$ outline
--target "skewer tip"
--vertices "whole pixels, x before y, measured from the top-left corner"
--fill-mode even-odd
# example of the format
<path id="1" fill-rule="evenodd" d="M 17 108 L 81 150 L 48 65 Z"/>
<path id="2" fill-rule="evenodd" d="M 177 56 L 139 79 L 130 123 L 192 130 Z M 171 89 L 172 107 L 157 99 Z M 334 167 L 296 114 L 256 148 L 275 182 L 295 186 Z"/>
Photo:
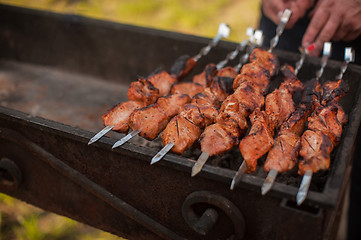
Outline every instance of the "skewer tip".
<path id="1" fill-rule="evenodd" d="M 191 176 L 192 177 L 193 177 L 198 174 L 201 170 L 201 169 L 193 167 L 192 169 Z"/>
<path id="2" fill-rule="evenodd" d="M 262 186 L 261 191 L 262 195 L 264 195 L 270 191 L 278 174 L 278 171 L 273 169 L 271 169 L 271 170 L 268 174 L 265 180 L 263 185 Z"/>
<path id="3" fill-rule="evenodd" d="M 158 155 L 159 154 L 155 155 L 152 159 L 150 163 L 150 165 L 152 165 L 157 162 L 161 160 L 161 157 L 160 159 Z"/>
<path id="4" fill-rule="evenodd" d="M 302 192 L 298 192 L 297 194 L 296 201 L 298 206 L 299 206 L 303 203 L 306 198 L 306 194 L 305 194 Z"/>
<path id="5" fill-rule="evenodd" d="M 234 190 L 235 184 L 235 179 L 233 178 L 230 186 L 230 190 Z"/>
<path id="6" fill-rule="evenodd" d="M 112 149 L 116 148 L 122 145 L 128 141 L 132 138 L 139 134 L 142 131 L 140 130 L 134 130 L 116 142 L 112 147 Z"/>
<path id="7" fill-rule="evenodd" d="M 296 198 L 298 207 L 299 206 L 305 201 L 305 200 L 307 196 L 309 188 L 312 178 L 313 171 L 307 171 L 306 172 L 303 177 L 301 184 L 301 185 L 298 192 Z"/>
<path id="8" fill-rule="evenodd" d="M 230 186 L 230 190 L 233 190 L 237 185 L 242 178 L 244 174 L 246 171 L 247 165 L 245 161 L 243 161 L 237 172 L 233 178 Z"/>
<path id="9" fill-rule="evenodd" d="M 171 149 L 174 145 L 174 143 L 167 143 L 152 159 L 150 164 L 152 165 L 153 164 L 161 160 Z"/>
<path id="10" fill-rule="evenodd" d="M 109 125 L 111 126 L 107 126 L 100 131 L 93 137 L 92 137 L 88 143 L 88 145 L 89 145 L 97 141 L 107 133 L 115 127 L 113 126 Z"/>
<path id="11" fill-rule="evenodd" d="M 191 177 L 192 176 L 193 177 L 199 173 L 202 169 L 205 163 L 209 157 L 209 154 L 205 152 L 202 152 L 202 153 L 199 157 L 192 169 Z"/>
<path id="12" fill-rule="evenodd" d="M 124 140 L 122 139 L 118 140 L 112 147 L 112 149 L 114 149 L 124 144 L 126 142 L 121 140 Z"/>

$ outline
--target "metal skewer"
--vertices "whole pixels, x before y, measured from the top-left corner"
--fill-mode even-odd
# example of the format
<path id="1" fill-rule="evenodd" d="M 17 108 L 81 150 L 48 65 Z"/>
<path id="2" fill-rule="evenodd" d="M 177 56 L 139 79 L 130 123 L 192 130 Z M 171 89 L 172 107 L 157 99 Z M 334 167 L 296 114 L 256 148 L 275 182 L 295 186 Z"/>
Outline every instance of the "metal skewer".
<path id="1" fill-rule="evenodd" d="M 276 35 L 272 38 L 270 43 L 270 47 L 268 51 L 271 52 L 275 48 L 279 41 L 279 39 L 283 32 L 285 27 L 287 24 L 292 14 L 292 11 L 289 9 L 285 9 L 280 20 L 280 22 L 277 27 L 276 30 Z M 231 190 L 235 189 L 234 188 L 239 182 L 245 173 L 247 168 L 245 161 L 243 161 L 232 180 L 230 187 Z"/>
<path id="2" fill-rule="evenodd" d="M 304 175 L 303 176 L 301 184 L 298 192 L 296 197 L 297 203 L 297 205 L 301 205 L 303 203 L 307 196 L 309 187 L 312 179 L 313 172 L 311 171 L 306 171 Z"/>
<path id="3" fill-rule="evenodd" d="M 238 72 L 239 72 L 244 64 L 247 63 L 251 52 L 257 46 L 261 46 L 264 40 L 263 31 L 259 30 L 257 30 L 253 32 L 253 30 L 251 27 L 252 32 L 249 32 L 249 29 L 247 29 L 247 35 L 251 36 L 250 37 L 249 43 L 251 43 L 251 46 L 249 46 L 249 50 L 244 54 L 240 57 L 240 59 L 239 63 L 235 66 L 233 67 L 237 73 Z"/>
<path id="4" fill-rule="evenodd" d="M 202 48 L 198 54 L 193 57 L 194 61 L 197 62 L 202 56 L 206 56 L 210 51 L 211 49 L 217 45 L 222 38 L 227 38 L 229 35 L 230 31 L 230 27 L 225 23 L 221 23 L 219 26 L 217 35 L 215 36 L 207 46 Z M 111 125 L 110 125 L 108 126 L 107 126 L 96 134 L 95 136 L 91 138 L 87 145 L 89 145 L 97 141 L 115 127 Z"/>
<path id="5" fill-rule="evenodd" d="M 342 79 L 344 74 L 346 71 L 350 62 L 354 62 L 355 54 L 355 52 L 353 48 L 349 47 L 345 49 L 344 61 L 341 66 L 340 74 L 336 76 L 336 79 Z"/>
<path id="6" fill-rule="evenodd" d="M 301 185 L 299 189 L 296 197 L 297 203 L 297 205 L 301 205 L 303 203 L 307 196 L 313 173 L 312 171 L 306 171 L 302 179 Z M 320 79 L 327 64 L 328 59 L 331 55 L 331 50 L 332 46 L 330 42 L 325 42 L 324 45 L 323 51 L 323 55 L 321 61 L 321 68 L 316 74 L 316 79 L 318 80 Z"/>
<path id="7" fill-rule="evenodd" d="M 252 42 L 254 38 L 254 29 L 252 28 L 247 28 L 246 34 L 248 35 L 250 39 L 242 41 L 237 47 L 236 49 L 231 52 L 227 54 L 226 58 L 218 63 L 216 66 L 217 70 L 219 70 L 223 68 L 229 61 L 234 60 L 239 53 L 245 50 L 249 42 Z"/>
<path id="8" fill-rule="evenodd" d="M 193 177 L 199 173 L 202 169 L 204 165 L 208 159 L 209 158 L 209 154 L 206 152 L 202 152 L 201 154 L 192 168 L 191 176 Z"/>
<path id="9" fill-rule="evenodd" d="M 250 54 L 256 46 L 258 46 L 262 45 L 263 41 L 263 32 L 259 30 L 257 30 L 254 34 L 254 41 L 251 46 L 247 53 L 246 53 L 241 57 L 240 62 L 235 68 L 237 71 L 238 72 L 241 68 L 248 60 Z M 208 159 L 209 158 L 209 154 L 203 151 L 192 168 L 192 172 L 191 175 L 192 177 L 198 174 L 202 169 L 204 165 Z"/>
<path id="10" fill-rule="evenodd" d="M 230 33 L 230 27 L 225 23 L 221 23 L 219 26 L 217 35 L 216 36 L 207 46 L 202 48 L 199 53 L 195 56 L 193 58 L 196 62 L 203 56 L 207 55 L 213 47 L 215 47 L 222 38 L 228 38 L 228 37 Z"/>
<path id="11" fill-rule="evenodd" d="M 292 14 L 292 11 L 289 9 L 285 9 L 281 17 L 280 22 L 277 27 L 276 30 L 276 35 L 271 39 L 270 43 L 270 47 L 268 51 L 271 52 L 275 48 L 279 41 L 279 39 L 283 32 L 285 27 L 287 24 Z"/>
<path id="12" fill-rule="evenodd" d="M 114 128 L 114 126 L 112 125 L 108 125 L 110 126 L 107 126 L 100 131 L 93 137 L 92 137 L 88 143 L 88 145 L 89 145 L 97 141 L 103 136 Z"/>
<path id="13" fill-rule="evenodd" d="M 271 169 L 266 178 L 263 185 L 262 186 L 261 191 L 262 195 L 265 195 L 272 187 L 278 174 L 278 171 L 274 169 Z"/>
<path id="14" fill-rule="evenodd" d="M 323 55 L 321 59 L 321 68 L 316 73 L 316 78 L 318 81 L 321 77 L 327 64 L 327 62 L 329 58 L 331 55 L 332 46 L 331 42 L 325 42 L 324 44 L 323 51 Z"/>
<path id="15" fill-rule="evenodd" d="M 235 50 L 227 54 L 226 58 L 218 63 L 216 66 L 217 70 L 219 70 L 223 68 L 228 62 L 234 59 L 238 54 L 240 52 L 244 51 L 250 42 L 252 42 L 256 41 L 254 29 L 252 28 L 247 28 L 246 34 L 249 36 L 249 40 L 245 40 L 240 43 Z M 150 164 L 152 165 L 153 164 L 159 161 L 171 150 L 174 145 L 174 143 L 167 143 L 152 159 Z M 242 55 L 241 60 L 242 62 L 242 59 L 247 59 L 245 60 L 246 62 L 250 54 L 245 53 L 247 54 Z M 239 69 L 242 66 L 240 61 L 240 63 L 237 65 Z M 257 39 L 261 36 L 263 36 L 263 34 L 259 35 L 258 33 L 258 37 Z M 236 72 L 240 71 L 235 68 Z M 246 56 L 246 58 L 243 57 Z"/>
<path id="16" fill-rule="evenodd" d="M 266 178 L 263 185 L 262 186 L 261 191 L 262 195 L 264 195 L 269 192 L 273 185 L 278 174 L 278 171 L 274 169 L 271 169 Z M 299 48 L 301 55 L 300 59 L 296 62 L 295 67 L 295 73 L 297 77 L 297 75 L 299 71 L 302 67 L 306 57 L 313 49 L 314 51 L 314 45 L 312 45 L 305 49 L 301 47 Z"/>
<path id="17" fill-rule="evenodd" d="M 139 130 L 135 130 L 131 132 L 124 137 L 117 141 L 112 147 L 112 149 L 113 149 L 122 145 L 126 142 L 130 140 L 132 138 L 137 135 L 142 131 Z"/>

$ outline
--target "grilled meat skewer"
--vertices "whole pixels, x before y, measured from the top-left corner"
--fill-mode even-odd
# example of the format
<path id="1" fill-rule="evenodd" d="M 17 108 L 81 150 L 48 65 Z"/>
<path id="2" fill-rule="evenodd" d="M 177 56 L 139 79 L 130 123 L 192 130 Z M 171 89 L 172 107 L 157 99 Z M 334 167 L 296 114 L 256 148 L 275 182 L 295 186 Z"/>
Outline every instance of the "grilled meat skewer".
<path id="1" fill-rule="evenodd" d="M 156 104 L 153 104 L 143 108 L 135 110 L 129 117 L 129 125 L 132 130 L 140 130 L 139 135 L 149 140 L 155 139 L 161 131 L 165 128 L 169 121 L 173 116 L 177 115 L 179 111 L 184 105 L 190 101 L 190 97 L 185 94 L 174 94 L 166 97 L 159 98 Z M 218 93 L 219 98 L 222 99 L 223 90 L 219 88 L 226 81 L 228 77 L 223 77 L 217 83 L 215 79 L 209 89 L 212 91 L 212 94 Z M 192 104 L 187 104 L 185 108 Z M 202 110 L 206 112 L 206 111 L 205 107 Z M 197 98 L 195 98 L 195 102 L 197 102 Z M 206 113 L 203 115 L 207 116 Z"/>
<path id="2" fill-rule="evenodd" d="M 296 109 L 287 120 L 282 125 L 277 137 L 275 138 L 274 143 L 267 156 L 264 166 L 264 170 L 268 175 L 262 188 L 262 195 L 266 194 L 271 188 L 278 173 L 284 172 L 292 169 L 296 165 L 300 143 L 299 139 L 304 130 L 308 117 L 312 112 L 320 95 L 321 86 L 316 78 L 305 83 L 303 96 L 301 101 Z"/>
<path id="3" fill-rule="evenodd" d="M 269 151 L 269 150 L 273 145 L 274 141 L 273 140 L 274 133 L 280 126 L 291 114 L 295 108 L 292 96 L 295 92 L 303 89 L 303 85 L 297 78 L 292 67 L 287 65 L 282 68 L 282 72 L 284 76 L 284 82 L 282 82 L 279 88 L 274 90 L 274 91 L 266 96 L 265 105 L 265 111 L 257 109 L 251 114 L 250 118 L 252 126 L 248 135 L 242 139 L 239 145 L 239 148 L 244 160 L 247 164 L 247 172 L 250 173 L 256 170 L 257 160 Z"/>
<path id="4" fill-rule="evenodd" d="M 211 87 L 205 89 L 205 91 L 194 96 L 190 104 L 185 105 L 180 114 L 169 123 L 162 133 L 162 138 L 163 144 L 173 143 L 174 147 L 171 150 L 176 153 L 181 154 L 191 146 L 192 146 L 195 141 L 199 139 L 200 131 L 201 128 L 215 121 L 215 119 L 218 114 L 218 110 L 213 106 L 219 102 L 222 102 L 229 93 L 232 85 L 232 80 L 228 86 L 228 87 L 221 83 L 227 79 L 229 83 L 231 79 L 227 77 L 223 77 L 223 81 L 221 77 L 215 77 L 214 82 Z M 200 128 L 195 132 L 199 133 L 197 137 L 189 138 L 187 131 L 183 132 L 179 131 L 179 128 L 183 128 L 180 123 L 184 123 L 189 129 Z M 195 126 L 187 126 L 191 124 Z M 196 137 L 196 134 L 192 135 Z"/>
<path id="5" fill-rule="evenodd" d="M 211 84 L 215 86 L 205 89 L 200 85 L 196 83 L 185 83 L 176 85 L 172 87 L 171 92 L 174 93 L 185 93 L 191 96 L 198 94 L 200 90 L 204 90 L 204 93 L 210 93 L 205 96 L 213 98 L 223 95 L 223 88 L 226 89 L 227 88 L 226 84 L 228 78 L 233 82 L 233 80 L 228 76 L 236 76 L 236 71 L 232 68 L 222 68 L 228 61 L 234 59 L 237 55 L 239 51 L 243 51 L 246 47 L 249 41 L 243 41 L 236 49 L 227 55 L 226 59 L 217 64 L 216 69 L 214 69 L 214 64 L 208 64 L 205 69 L 204 73 L 196 76 L 195 80 L 200 81 L 201 76 L 205 78 L 203 82 L 205 84 Z M 138 126 L 133 125 L 132 129 L 137 132 L 132 132 L 121 139 L 114 144 L 113 148 L 119 146 L 138 134 L 141 133 L 142 136 L 147 136 L 146 139 L 152 140 L 153 138 L 146 134 L 140 129 L 134 129 Z M 156 135 L 164 128 L 165 120 L 163 121 L 161 117 L 157 119 L 153 117 L 152 119 L 157 121 L 150 123 L 155 127 L 159 122 L 159 130 L 154 132 Z M 213 84 L 216 80 L 212 80 L 215 73 L 221 78 L 221 81 L 217 81 L 217 84 Z M 220 98 L 218 99 L 212 99 L 213 103 L 212 104 L 218 105 L 219 100 L 223 100 Z M 218 69 L 222 70 L 218 73 L 216 72 Z M 135 122 L 133 118 L 132 122 Z M 146 129 L 143 126 L 142 129 Z M 218 88 L 221 87 L 222 89 Z"/>
<path id="6" fill-rule="evenodd" d="M 182 154 L 186 149 L 190 148 L 197 139 L 198 139 L 201 132 L 200 128 L 203 128 L 214 122 L 217 115 L 220 104 L 229 93 L 234 79 L 238 73 L 239 69 L 242 67 L 242 63 L 248 59 L 248 52 L 241 57 L 239 64 L 233 68 L 224 66 L 228 61 L 234 59 L 237 55 L 239 51 L 243 51 L 248 46 L 248 41 L 244 40 L 237 48 L 237 49 L 227 55 L 226 59 L 220 62 L 216 66 L 216 71 L 214 71 L 214 64 L 208 64 L 203 72 L 193 78 L 193 83 L 207 84 L 211 81 L 213 81 L 213 86 L 206 88 L 202 92 L 195 95 L 192 99 L 191 103 L 186 105 L 177 117 L 173 118 L 165 130 L 162 135 L 163 143 L 166 145 L 152 158 L 151 165 L 162 159 L 171 149 L 178 154 Z M 194 133 L 186 136 L 179 136 L 187 133 L 187 131 L 183 132 L 178 130 L 183 128 L 178 125 L 183 124 L 189 129 L 194 129 Z M 256 31 L 256 41 L 264 35 L 259 31 Z M 253 29 L 248 28 L 247 31 L 247 35 L 253 35 Z M 203 76 L 203 81 L 199 76 Z M 173 134 L 177 131 L 177 135 Z"/>
<path id="7" fill-rule="evenodd" d="M 178 88 L 174 91 L 174 85 L 172 88 L 172 92 L 182 92 L 182 90 L 187 94 L 192 96 L 198 92 L 200 86 L 204 92 L 206 97 L 211 98 L 207 101 L 212 101 L 212 104 L 217 105 L 219 101 L 223 100 L 227 96 L 221 97 L 226 94 L 224 89 L 227 89 L 227 82 L 233 83 L 233 79 L 227 76 L 235 76 L 237 74 L 233 68 L 226 68 L 217 73 L 217 69 L 222 67 L 230 60 L 236 56 L 238 52 L 242 50 L 247 46 L 247 42 L 244 41 L 233 51 L 231 57 L 228 53 L 226 59 L 217 64 L 217 68 L 215 71 L 213 67 L 214 64 L 208 64 L 205 69 L 204 74 L 199 75 L 207 78 L 202 82 L 213 85 L 205 89 L 197 83 L 188 83 L 182 84 L 190 87 L 182 87 Z M 145 108 L 135 111 L 138 114 L 134 115 L 132 114 L 129 119 L 130 126 L 134 132 L 132 132 L 115 143 L 112 148 L 118 147 L 133 137 L 139 134 L 149 140 L 153 140 L 164 128 L 172 116 L 167 116 L 163 114 L 163 117 L 154 117 L 156 106 L 151 109 Z M 147 115 L 139 112 L 145 112 L 152 114 L 146 119 Z M 216 72 L 218 77 L 214 79 L 212 78 Z M 200 76 L 197 76 L 196 80 L 200 80 Z M 202 97 L 198 96 L 197 102 Z M 191 87 L 197 87 L 192 91 Z M 139 124 L 130 124 L 135 122 Z M 197 112 L 198 113 L 200 112 L 199 108 Z M 180 104 L 186 104 L 184 102 Z"/>
<path id="8" fill-rule="evenodd" d="M 149 77 L 148 81 L 143 81 L 139 86 L 139 83 L 134 83 L 134 88 L 131 87 L 132 90 L 128 91 L 128 100 L 143 101 L 143 103 L 148 105 L 156 101 L 156 97 L 153 95 L 148 96 L 150 100 L 144 96 L 143 92 L 143 86 L 149 86 L 148 88 L 153 90 L 154 85 L 155 86 L 159 87 L 158 91 L 158 95 L 163 96 L 167 95 L 173 79 L 177 80 L 182 78 L 186 75 L 191 71 L 202 56 L 206 56 L 213 47 L 215 47 L 222 38 L 227 38 L 229 35 L 230 29 L 228 25 L 222 22 L 219 26 L 217 35 L 207 46 L 202 48 L 198 54 L 193 57 L 189 57 L 188 55 L 184 55 L 178 58 L 171 68 L 170 74 L 171 79 L 167 76 L 166 80 L 167 79 L 172 81 L 162 81 L 164 75 L 169 75 L 169 74 L 164 71 Z M 108 120 L 103 122 L 106 127 L 98 133 L 89 141 L 88 145 L 94 143 L 111 130 L 114 129 L 114 125 L 107 125 L 110 124 L 115 124 L 124 126 L 116 131 L 127 132 L 128 129 L 126 129 L 127 124 L 124 121 L 121 125 L 116 120 L 124 120 L 128 118 L 130 113 L 128 110 L 124 111 L 124 105 L 119 104 L 108 112 L 109 116 L 103 116 L 103 120 L 105 118 Z M 136 104 L 132 103 L 127 105 L 132 105 L 132 108 L 136 109 L 141 107 L 141 104 Z M 155 96 L 157 94 L 155 90 L 154 92 Z M 123 113 L 125 116 L 120 117 Z M 144 92 L 147 93 L 147 88 Z"/>
<path id="9" fill-rule="evenodd" d="M 319 105 L 315 110 L 312 116 L 308 117 L 308 130 L 301 136 L 301 145 L 300 156 L 304 158 L 299 163 L 299 169 L 298 173 L 301 175 L 308 171 L 316 172 L 320 170 L 324 170 L 329 168 L 330 158 L 330 154 L 333 148 L 339 143 L 342 132 L 342 128 L 347 122 L 347 116 L 337 101 L 339 99 L 346 94 L 345 82 L 342 79 L 337 81 L 329 82 L 324 83 L 322 101 L 324 104 Z M 328 98 L 324 99 L 327 94 L 323 94 L 329 89 L 336 93 L 333 99 Z M 313 141 L 318 140 L 320 141 Z"/>
<path id="10" fill-rule="evenodd" d="M 271 40 L 270 45 L 269 52 L 272 52 L 273 48 L 278 44 L 280 36 L 282 35 L 284 29 L 290 18 L 293 12 L 289 9 L 285 9 L 285 10 L 282 15 L 279 23 L 276 29 L 276 34 Z M 244 160 L 243 162 L 236 173 L 231 182 L 231 184 L 230 189 L 233 190 L 236 184 L 240 181 L 246 170 L 246 164 Z M 297 66 L 296 71 L 298 72 L 303 63 L 304 58 L 301 58 L 299 62 L 297 64 L 300 66 Z M 270 75 L 275 75 L 276 70 L 274 73 L 271 68 Z M 272 62 L 268 62 L 268 65 L 273 66 Z M 265 65 L 267 65 L 267 62 L 264 62 Z"/>
<path id="11" fill-rule="evenodd" d="M 342 133 L 338 132 L 340 128 L 342 132 L 342 127 L 346 122 L 345 114 L 341 107 L 337 102 L 339 98 L 346 94 L 348 88 L 342 79 L 337 78 L 342 77 L 347 68 L 349 63 L 354 60 L 354 51 L 350 48 L 345 48 L 345 59 L 341 67 L 340 73 L 336 78 L 336 82 L 328 82 L 324 84 L 323 89 L 324 92 L 321 101 L 322 105 L 317 107 L 313 115 L 319 115 L 317 120 L 321 120 L 324 128 L 320 128 L 321 124 L 316 124 L 318 121 L 313 122 L 310 126 L 313 132 L 320 132 L 315 134 L 308 132 L 303 139 L 303 144 L 301 144 L 300 156 L 302 151 L 303 160 L 300 161 L 299 166 L 299 172 L 300 174 L 304 173 L 300 187 L 296 197 L 298 205 L 302 204 L 305 199 L 306 199 L 311 181 L 313 172 L 319 169 L 328 169 L 329 164 L 329 156 L 334 147 L 338 144 L 338 140 L 337 135 Z M 318 150 L 317 142 L 308 142 L 305 140 L 311 140 L 321 137 L 321 133 L 328 136 L 332 144 L 332 147 L 325 147 L 327 141 L 322 136 L 322 144 Z M 316 158 L 318 152 L 323 152 L 324 156 L 321 158 Z M 314 153 L 306 151 L 308 147 L 313 147 Z M 335 118 L 335 110 L 331 109 L 337 109 L 337 114 Z M 323 106 L 327 110 L 321 110 Z M 312 121 L 317 119 L 310 118 Z M 334 134 L 335 138 L 332 137 Z"/>
<path id="12" fill-rule="evenodd" d="M 276 56 L 262 49 L 256 48 L 251 53 L 250 58 L 253 62 L 247 64 L 242 68 L 241 72 L 236 78 L 234 82 L 235 92 L 226 99 L 221 108 L 221 112 L 215 124 L 208 126 L 201 135 L 201 147 L 202 153 L 193 167 L 192 172 L 192 177 L 198 173 L 199 173 L 209 156 L 220 154 L 230 150 L 236 145 L 238 144 L 239 139 L 245 132 L 247 128 L 246 118 L 257 108 L 264 106 L 264 95 L 268 89 L 268 85 L 270 81 L 270 72 L 276 74 L 279 64 Z M 264 66 L 268 69 L 260 69 L 259 66 Z"/>
<path id="13" fill-rule="evenodd" d="M 271 189 L 276 178 L 279 172 L 287 171 L 293 168 L 296 164 L 300 145 L 299 139 L 304 129 L 308 117 L 319 102 L 321 90 L 321 86 L 318 81 L 321 76 L 326 65 L 331 50 L 327 42 L 323 56 L 320 70 L 316 72 L 316 78 L 307 82 L 301 101 L 295 112 L 293 112 L 291 116 L 282 126 L 272 148 L 269 152 L 266 160 L 264 164 L 264 171 L 268 174 L 261 189 L 262 195 L 266 194 Z M 312 44 L 311 46 L 304 50 L 301 49 L 301 58 L 296 64 L 297 73 L 300 68 L 301 68 L 305 58 L 305 54 L 307 54 L 315 48 Z"/>
<path id="14" fill-rule="evenodd" d="M 327 105 L 320 104 L 308 119 L 308 129 L 303 134 L 300 139 L 300 146 L 299 155 L 303 158 L 299 161 L 298 168 L 298 173 L 311 181 L 312 174 L 321 170 L 327 170 L 330 165 L 330 155 L 335 146 L 337 146 L 340 140 L 342 132 L 342 128 L 347 122 L 347 117 L 342 108 L 337 102 L 339 98 L 346 94 L 346 92 L 337 90 L 335 91 L 341 94 L 335 96 L 335 99 L 329 99 L 329 101 L 322 99 L 322 102 Z M 297 195 L 297 204 L 300 205 L 304 200 L 308 191 L 309 183 L 305 184 L 303 179 L 300 189 Z M 324 84 L 323 90 L 334 87 L 340 88 L 341 84 L 342 80 L 335 82 L 340 84 L 334 84 L 334 82 L 328 82 Z"/>
<path id="15" fill-rule="evenodd" d="M 159 134 L 167 125 L 170 119 L 177 114 L 180 109 L 192 99 L 186 94 L 177 93 L 165 97 L 159 98 L 156 104 L 153 104 L 143 108 L 134 110 L 129 117 L 129 127 L 134 131 L 138 131 L 135 133 L 131 133 L 133 137 L 138 134 L 143 137 L 149 140 L 155 139 Z M 112 148 L 115 148 L 123 144 L 130 139 L 128 136 L 125 136 L 126 141 L 123 139 L 121 139 L 114 144 Z M 212 89 L 216 94 L 217 90 L 217 86 L 220 86 L 221 80 L 214 84 L 215 80 L 209 89 Z M 163 104 L 162 105 L 163 100 L 167 98 L 171 99 Z"/>

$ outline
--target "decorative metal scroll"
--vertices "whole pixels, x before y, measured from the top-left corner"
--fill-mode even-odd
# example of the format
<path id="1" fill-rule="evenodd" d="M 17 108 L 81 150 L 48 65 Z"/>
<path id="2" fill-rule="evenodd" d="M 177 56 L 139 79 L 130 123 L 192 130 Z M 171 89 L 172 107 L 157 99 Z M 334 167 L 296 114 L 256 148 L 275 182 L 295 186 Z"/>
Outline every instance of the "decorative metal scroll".
<path id="1" fill-rule="evenodd" d="M 193 230 L 202 235 L 206 235 L 213 227 L 217 221 L 219 215 L 217 211 L 222 210 L 230 219 L 234 225 L 234 239 L 244 239 L 246 230 L 244 216 L 236 206 L 230 201 L 226 198 L 218 194 L 208 191 L 198 191 L 192 193 L 188 196 L 183 204 L 182 209 L 182 213 L 184 218 L 187 223 Z M 201 216 L 194 211 L 194 204 L 206 204 L 211 206 L 205 210 Z"/>

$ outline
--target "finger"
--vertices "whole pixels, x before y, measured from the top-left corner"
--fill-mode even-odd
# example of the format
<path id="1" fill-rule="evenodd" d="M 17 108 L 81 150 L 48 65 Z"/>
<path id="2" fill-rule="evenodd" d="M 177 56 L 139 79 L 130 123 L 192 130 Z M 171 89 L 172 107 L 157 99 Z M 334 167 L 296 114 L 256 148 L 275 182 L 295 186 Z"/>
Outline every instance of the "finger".
<path id="1" fill-rule="evenodd" d="M 282 13 L 286 7 L 283 1 L 272 1 L 270 2 L 264 1 L 263 8 L 264 14 L 269 18 L 276 24 L 278 24 L 280 21 L 280 12 L 282 15 Z"/>
<path id="2" fill-rule="evenodd" d="M 322 3 L 322 0 L 318 0 L 320 1 L 317 1 L 315 6 L 314 7 L 308 15 L 309 18 L 312 19 L 316 11 L 318 11 L 319 8 Z"/>
<path id="3" fill-rule="evenodd" d="M 355 17 L 354 17 L 347 16 L 342 18 L 343 20 L 342 25 L 341 23 L 340 27 L 337 32 L 336 32 L 334 37 L 335 41 L 350 41 L 355 39 L 361 32 L 361 26 L 358 19 Z"/>
<path id="4" fill-rule="evenodd" d="M 343 27 L 343 23 L 342 25 L 341 23 L 338 29 L 332 38 L 333 41 L 340 41 L 345 39 L 351 32 L 351 30 L 349 28 L 345 27 Z"/>
<path id="5" fill-rule="evenodd" d="M 322 52 L 321 51 L 324 43 L 330 41 L 332 37 L 333 37 L 340 25 L 339 18 L 334 15 L 332 15 L 336 17 L 330 17 L 323 29 L 322 29 L 315 42 L 315 47 L 316 47 L 314 52 L 311 52 L 311 55 Z"/>
<path id="6" fill-rule="evenodd" d="M 296 15 L 300 18 L 304 17 L 308 9 L 309 10 L 314 4 L 314 0 L 296 0 L 295 4 L 296 6 Z"/>
<path id="7" fill-rule="evenodd" d="M 326 9 L 325 11 L 319 10 L 315 12 L 309 25 L 303 37 L 302 42 L 303 47 L 306 47 L 315 41 L 316 38 L 319 34 L 325 25 L 330 15 L 329 11 Z"/>
<path id="8" fill-rule="evenodd" d="M 295 23 L 299 20 L 300 17 L 298 8 L 297 4 L 295 2 L 291 2 L 287 7 L 288 8 L 292 11 L 292 14 L 286 26 L 286 29 L 289 29 L 293 27 Z"/>
<path id="9" fill-rule="evenodd" d="M 341 40 L 348 42 L 346 41 L 351 41 L 357 38 L 360 34 L 360 32 L 358 31 L 353 31 L 355 32 L 351 32 L 347 33 L 347 35 Z"/>

